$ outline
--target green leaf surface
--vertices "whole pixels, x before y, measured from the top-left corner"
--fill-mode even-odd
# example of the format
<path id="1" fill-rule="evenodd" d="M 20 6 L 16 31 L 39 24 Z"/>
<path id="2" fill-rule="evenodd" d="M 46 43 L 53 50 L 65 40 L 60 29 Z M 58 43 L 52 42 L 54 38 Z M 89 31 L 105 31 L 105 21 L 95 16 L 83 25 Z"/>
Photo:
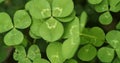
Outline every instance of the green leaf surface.
<path id="1" fill-rule="evenodd" d="M 68 60 L 63 63 L 78 63 L 77 60 L 73 59 L 68 59 Z"/>
<path id="2" fill-rule="evenodd" d="M 78 54 L 78 58 L 82 60 L 83 61 L 90 61 L 95 58 L 96 54 L 97 56 L 97 51 L 95 47 L 89 44 L 88 44 L 84 46 L 79 49 Z"/>
<path id="3" fill-rule="evenodd" d="M 98 12 L 104 12 L 109 10 L 108 5 L 108 0 L 104 0 L 99 4 L 95 5 L 95 10 Z"/>
<path id="4" fill-rule="evenodd" d="M 107 25 L 111 23 L 113 19 L 111 14 L 109 13 L 111 12 L 106 12 L 102 14 L 101 14 L 99 18 L 99 22 L 104 25 Z"/>
<path id="5" fill-rule="evenodd" d="M 55 17 L 65 17 L 71 14 L 73 10 L 74 7 L 73 2 L 72 0 L 53 0 L 52 5 L 52 15 Z"/>
<path id="6" fill-rule="evenodd" d="M 116 26 L 116 29 L 120 29 L 120 21 L 119 21 Z"/>
<path id="7" fill-rule="evenodd" d="M 79 18 L 80 20 L 80 34 L 82 32 L 85 27 L 87 20 L 88 15 L 87 14 L 85 11 L 83 11 L 80 16 Z"/>
<path id="8" fill-rule="evenodd" d="M 64 30 L 63 25 L 58 21 L 52 17 L 49 19 L 41 25 L 39 32 L 42 38 L 47 41 L 52 42 L 56 41 L 56 40 L 60 39 L 63 34 Z"/>
<path id="9" fill-rule="evenodd" d="M 40 30 L 40 26 L 42 25 L 42 21 L 39 19 L 33 19 L 33 22 L 30 28 L 31 33 L 38 37 L 39 38 L 41 36 L 38 30 Z M 32 38 L 34 38 L 33 36 Z"/>
<path id="10" fill-rule="evenodd" d="M 66 23 L 64 27 L 65 27 L 65 31 L 63 35 L 63 38 L 67 38 L 77 36 L 78 38 L 79 34 L 79 29 L 80 29 L 79 25 L 80 27 L 79 23 L 79 19 L 76 17 L 73 21 Z"/>
<path id="11" fill-rule="evenodd" d="M 4 43 L 8 46 L 18 45 L 21 44 L 24 38 L 24 37 L 21 31 L 18 30 L 14 28 L 15 29 L 13 29 L 6 34 L 4 38 Z"/>
<path id="12" fill-rule="evenodd" d="M 119 63 L 120 61 L 120 59 L 116 57 L 112 63 Z"/>
<path id="13" fill-rule="evenodd" d="M 112 61 L 114 57 L 114 49 L 106 47 L 103 47 L 98 50 L 98 54 L 97 55 L 100 61 L 103 62 L 112 62 Z"/>
<path id="14" fill-rule="evenodd" d="M 120 59 L 120 46 L 114 50 L 116 51 L 116 52 L 119 59 Z"/>
<path id="15" fill-rule="evenodd" d="M 110 6 L 110 11 L 115 12 L 119 12 L 120 10 L 119 6 L 120 8 L 120 0 L 109 0 L 110 4 L 109 2 Z"/>
<path id="16" fill-rule="evenodd" d="M 119 35 L 120 37 L 120 32 L 116 30 L 113 30 L 109 32 L 106 34 L 106 39 L 109 44 L 110 45 L 114 48 L 116 49 L 117 48 L 120 46 L 120 40 Z"/>
<path id="17" fill-rule="evenodd" d="M 36 59 L 41 59 L 41 55 L 39 47 L 37 45 L 34 45 L 30 46 L 30 47 L 28 51 L 27 57 L 33 61 Z"/>
<path id="18" fill-rule="evenodd" d="M 77 50 L 80 43 L 80 37 L 73 37 L 75 36 L 71 37 L 67 39 L 63 42 L 62 48 L 62 52 L 65 59 L 69 59 L 72 58 Z"/>
<path id="19" fill-rule="evenodd" d="M 52 62 L 50 63 L 63 63 L 64 59 L 62 53 L 62 44 L 58 42 L 52 42 L 54 43 L 50 43 L 47 48 L 46 51 L 48 59 Z"/>
<path id="20" fill-rule="evenodd" d="M 69 16 L 65 17 L 55 18 L 59 21 L 64 22 L 68 22 L 72 21 L 75 17 L 75 11 L 73 11 Z"/>
<path id="21" fill-rule="evenodd" d="M 23 59 L 18 62 L 19 63 L 33 63 L 27 58 L 21 58 Z"/>
<path id="22" fill-rule="evenodd" d="M 46 0 L 32 0 L 26 4 L 25 9 L 26 7 L 27 11 L 28 9 L 33 18 L 39 19 L 43 19 L 47 18 L 51 16 L 51 8 L 49 2 Z M 44 3 L 43 4 L 43 2 L 44 2 Z"/>
<path id="23" fill-rule="evenodd" d="M 0 15 L 0 33 L 1 33 L 5 32 L 13 28 L 13 26 L 12 21 L 10 17 L 7 13 L 3 12 L 1 12 Z"/>
<path id="24" fill-rule="evenodd" d="M 30 26 L 31 22 L 31 19 L 28 13 L 24 10 L 19 10 L 15 12 L 14 17 L 14 26 L 19 29 L 24 29 Z"/>
<path id="25" fill-rule="evenodd" d="M 94 46 L 99 47 L 104 43 L 105 39 L 105 34 L 103 30 L 99 27 L 94 27 L 92 28 L 87 30 L 83 30 L 83 33 L 80 34 L 82 38 L 81 37 L 81 42 L 82 44 L 89 43 L 93 44 Z"/>
<path id="26" fill-rule="evenodd" d="M 51 63 L 47 60 L 42 58 L 41 61 L 41 63 Z"/>
<path id="27" fill-rule="evenodd" d="M 99 4 L 104 0 L 89 0 L 87 1 L 91 4 Z"/>
<path id="28" fill-rule="evenodd" d="M 19 61 L 24 60 L 26 57 L 26 52 L 24 47 L 22 46 L 16 46 L 15 49 L 15 53 L 14 51 L 13 56 L 14 60 Z"/>

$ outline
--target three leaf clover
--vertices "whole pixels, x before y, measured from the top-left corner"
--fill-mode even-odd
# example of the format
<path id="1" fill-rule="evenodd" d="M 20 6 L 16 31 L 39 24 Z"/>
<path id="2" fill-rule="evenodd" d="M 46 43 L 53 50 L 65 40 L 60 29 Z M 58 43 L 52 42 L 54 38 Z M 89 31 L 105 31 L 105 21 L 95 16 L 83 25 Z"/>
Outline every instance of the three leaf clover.
<path id="1" fill-rule="evenodd" d="M 24 38 L 24 36 L 22 32 L 17 29 L 24 29 L 30 26 L 31 22 L 31 19 L 27 12 L 24 10 L 20 10 L 16 11 L 16 13 L 14 15 L 13 22 L 12 20 L 8 14 L 4 12 L 0 13 L 0 18 L 1 16 L 0 21 L 0 33 L 3 33 L 9 31 L 5 36 L 4 39 L 5 44 L 9 46 L 17 45 L 21 44 Z"/>

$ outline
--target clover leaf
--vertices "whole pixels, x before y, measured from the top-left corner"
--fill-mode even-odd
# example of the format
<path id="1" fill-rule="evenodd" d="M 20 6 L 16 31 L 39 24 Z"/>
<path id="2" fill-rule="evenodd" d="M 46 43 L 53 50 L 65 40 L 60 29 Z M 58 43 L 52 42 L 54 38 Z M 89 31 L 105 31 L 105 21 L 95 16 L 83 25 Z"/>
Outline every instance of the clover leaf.
<path id="1" fill-rule="evenodd" d="M 0 15 L 0 33 L 1 33 L 5 32 L 13 28 L 13 26 L 12 21 L 10 17 L 7 13 L 3 12 L 1 12 Z"/>
<path id="2" fill-rule="evenodd" d="M 48 59 L 52 62 L 50 63 L 63 63 L 64 59 L 62 53 L 62 44 L 58 42 L 52 42 L 54 43 L 50 43 L 47 48 L 46 51 Z"/>
<path id="3" fill-rule="evenodd" d="M 52 42 L 56 41 L 56 40 L 60 39 L 63 34 L 64 30 L 63 26 L 60 22 L 55 19 L 55 18 L 52 17 L 50 18 L 40 26 L 40 28 L 39 32 L 42 38 L 47 41 Z M 58 33 L 58 31 L 59 31 L 59 32 Z"/>
<path id="4" fill-rule="evenodd" d="M 16 46 L 15 49 L 15 53 L 14 51 L 13 57 L 16 61 L 20 61 L 25 59 L 26 57 L 26 52 L 23 46 Z"/>
<path id="5" fill-rule="evenodd" d="M 33 61 L 37 59 L 41 59 L 41 56 L 39 47 L 37 45 L 33 45 L 29 48 L 28 52 L 27 57 L 32 60 L 33 60 Z"/>
<path id="6" fill-rule="evenodd" d="M 4 38 L 4 43 L 9 46 L 17 45 L 21 44 L 24 38 L 23 34 L 21 34 L 23 33 L 18 30 L 14 28 L 6 34 Z"/>
<path id="7" fill-rule="evenodd" d="M 120 59 L 120 46 L 114 50 L 116 51 L 116 52 L 119 59 Z"/>
<path id="8" fill-rule="evenodd" d="M 83 44 L 90 43 L 97 47 L 99 47 L 104 43 L 105 39 L 105 34 L 103 30 L 99 27 L 94 27 L 90 29 L 86 29 L 82 31 L 84 32 L 80 34 L 81 38 L 81 43 Z"/>
<path id="9" fill-rule="evenodd" d="M 84 11 L 83 11 L 80 16 L 79 18 L 80 20 L 80 34 L 82 32 L 85 27 L 87 21 L 87 17 L 88 17 L 86 12 Z"/>
<path id="10" fill-rule="evenodd" d="M 16 13 L 14 15 L 14 24 L 15 28 L 22 29 L 24 29 L 30 26 L 31 22 L 31 19 L 28 13 L 24 10 L 20 10 L 16 11 Z"/>
<path id="11" fill-rule="evenodd" d="M 79 63 L 74 59 L 68 59 L 68 60 L 63 63 Z"/>
<path id="12" fill-rule="evenodd" d="M 73 20 L 74 20 L 75 16 L 75 11 L 74 11 L 68 16 L 64 17 L 60 17 L 56 18 L 58 21 L 65 22 L 69 22 Z"/>
<path id="13" fill-rule="evenodd" d="M 99 21 L 100 23 L 104 25 L 107 25 L 111 23 L 113 19 L 111 14 L 109 13 L 111 12 L 107 12 L 103 13 L 101 16 L 100 14 Z"/>
<path id="14" fill-rule="evenodd" d="M 65 59 L 69 59 L 73 57 L 76 51 L 77 50 L 80 43 L 80 37 L 71 37 L 67 39 L 66 39 L 63 44 L 62 47 L 62 52 Z"/>
<path id="15" fill-rule="evenodd" d="M 73 10 L 74 7 L 73 2 L 72 0 L 53 0 L 52 3 L 52 13 L 53 11 L 52 15 L 55 17 L 65 17 L 71 14 Z M 68 6 L 68 4 L 69 4 L 69 5 Z"/>
<path id="16" fill-rule="evenodd" d="M 104 0 L 89 0 L 87 1 L 91 4 L 98 4 L 102 2 Z"/>
<path id="17" fill-rule="evenodd" d="M 110 6 L 110 11 L 115 12 L 119 12 L 120 10 L 119 5 L 120 7 L 120 0 L 109 0 L 110 4 L 109 2 Z"/>
<path id="18" fill-rule="evenodd" d="M 26 7 L 27 11 L 28 9 L 33 18 L 40 19 L 42 18 L 43 19 L 47 18 L 51 16 L 51 8 L 49 2 L 46 0 L 32 0 L 26 4 L 25 9 Z M 44 2 L 44 3 L 43 4 L 43 2 Z M 31 4 L 32 4 L 32 5 L 31 6 Z"/>
<path id="19" fill-rule="evenodd" d="M 66 23 L 64 27 L 65 27 L 65 31 L 63 35 L 63 38 L 67 38 L 77 36 L 78 38 L 79 34 L 79 29 L 80 29 L 79 25 L 80 27 L 79 22 L 79 20 L 76 16 L 75 19 L 73 21 Z"/>
<path id="20" fill-rule="evenodd" d="M 41 63 L 51 63 L 45 59 L 41 59 Z"/>
<path id="21" fill-rule="evenodd" d="M 113 62 L 114 63 L 119 63 L 120 61 L 120 59 L 119 58 L 115 58 Z"/>
<path id="22" fill-rule="evenodd" d="M 84 61 L 89 61 L 93 59 L 94 59 L 97 54 L 97 51 L 95 47 L 90 44 L 88 44 L 84 46 L 79 49 L 78 54 L 78 58 Z"/>
<path id="23" fill-rule="evenodd" d="M 112 61 L 114 57 L 114 49 L 107 47 L 103 47 L 98 50 L 98 54 L 97 55 L 100 61 L 105 62 L 112 62 Z"/>
<path id="24" fill-rule="evenodd" d="M 120 21 L 119 21 L 116 26 L 116 29 L 120 29 Z"/>
<path id="25" fill-rule="evenodd" d="M 99 4 L 95 5 L 95 10 L 98 12 L 104 12 L 109 10 L 108 5 L 108 0 L 104 0 Z"/>
<path id="26" fill-rule="evenodd" d="M 31 26 L 30 27 L 30 33 L 34 36 L 34 35 L 38 37 L 39 39 L 41 37 L 40 33 L 37 31 L 40 30 L 40 27 L 42 23 L 42 21 L 38 19 L 33 19 L 33 22 Z M 35 37 L 31 37 L 34 38 L 35 38 Z"/>
<path id="27" fill-rule="evenodd" d="M 5 0 L 0 0 L 0 3 L 4 1 Z"/>
<path id="28" fill-rule="evenodd" d="M 106 34 L 106 39 L 109 44 L 110 45 L 114 48 L 116 49 L 117 48 L 120 46 L 120 42 L 119 35 L 120 37 L 120 32 L 116 30 L 113 30 L 109 32 Z"/>

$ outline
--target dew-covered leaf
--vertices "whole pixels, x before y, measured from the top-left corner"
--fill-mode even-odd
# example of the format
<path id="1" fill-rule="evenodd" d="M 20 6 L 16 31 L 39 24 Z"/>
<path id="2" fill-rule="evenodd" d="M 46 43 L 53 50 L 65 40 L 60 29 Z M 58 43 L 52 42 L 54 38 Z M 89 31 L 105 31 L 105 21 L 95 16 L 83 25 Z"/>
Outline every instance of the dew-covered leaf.
<path id="1" fill-rule="evenodd" d="M 87 1 L 91 4 L 98 4 L 102 2 L 104 0 L 89 0 Z"/>
<path id="2" fill-rule="evenodd" d="M 24 38 L 24 37 L 21 31 L 18 30 L 14 28 L 15 29 L 13 29 L 6 34 L 4 38 L 4 43 L 9 46 L 17 45 L 21 44 Z"/>
<path id="3" fill-rule="evenodd" d="M 13 28 L 13 26 L 12 21 L 10 17 L 7 13 L 3 12 L 1 12 L 0 15 L 0 33 L 1 33 L 5 32 Z"/>
<path id="4" fill-rule="evenodd" d="M 31 22 L 31 19 L 28 13 L 24 10 L 19 10 L 15 12 L 14 17 L 14 26 L 19 29 L 24 29 L 30 26 Z"/>
<path id="5" fill-rule="evenodd" d="M 74 7 L 73 2 L 72 0 L 53 0 L 52 5 L 52 15 L 55 17 L 65 17 L 71 14 L 73 10 Z"/>
<path id="6" fill-rule="evenodd" d="M 97 55 L 100 61 L 103 62 L 112 62 L 112 61 L 114 57 L 114 49 L 107 47 L 103 47 L 98 50 L 98 54 Z"/>
<path id="7" fill-rule="evenodd" d="M 36 59 L 41 59 L 41 55 L 39 47 L 36 45 L 31 45 L 28 51 L 27 57 L 33 61 Z"/>
<path id="8" fill-rule="evenodd" d="M 108 5 L 108 0 L 104 0 L 99 4 L 95 5 L 95 10 L 98 12 L 104 12 L 109 10 Z"/>
<path id="9" fill-rule="evenodd" d="M 120 45 L 120 37 L 119 39 L 120 35 L 120 32 L 116 30 L 113 30 L 109 32 L 106 34 L 106 39 L 109 44 L 110 45 L 114 48 L 118 48 Z"/>
<path id="10" fill-rule="evenodd" d="M 78 58 L 82 60 L 83 61 L 89 61 L 93 59 L 94 59 L 97 54 L 97 51 L 95 47 L 89 44 L 85 45 L 79 49 L 78 54 Z"/>
<path id="11" fill-rule="evenodd" d="M 49 2 L 46 0 L 32 0 L 26 4 L 25 8 L 29 11 L 33 18 L 40 19 L 42 18 L 43 19 L 47 18 L 51 16 L 51 8 Z"/>
<path id="12" fill-rule="evenodd" d="M 111 12 L 106 12 L 102 14 L 101 14 L 99 18 L 99 22 L 104 25 L 107 25 L 111 23 L 113 19 L 111 14 L 109 13 Z"/>
<path id="13" fill-rule="evenodd" d="M 23 60 L 24 60 L 25 57 L 26 59 L 26 52 L 24 47 L 22 46 L 16 46 L 15 49 L 15 53 L 14 51 L 13 56 L 14 60 L 18 61 Z"/>
<path id="14" fill-rule="evenodd" d="M 50 18 L 40 26 L 40 28 L 39 32 L 42 38 L 47 41 L 52 42 L 56 41 L 56 40 L 60 39 L 63 34 L 64 30 L 63 25 L 58 21 L 52 17 Z"/>
<path id="15" fill-rule="evenodd" d="M 46 51 L 48 59 L 52 62 L 50 63 L 63 63 L 64 59 L 62 53 L 62 44 L 58 42 L 52 42 L 54 43 L 50 43 L 47 48 Z"/>

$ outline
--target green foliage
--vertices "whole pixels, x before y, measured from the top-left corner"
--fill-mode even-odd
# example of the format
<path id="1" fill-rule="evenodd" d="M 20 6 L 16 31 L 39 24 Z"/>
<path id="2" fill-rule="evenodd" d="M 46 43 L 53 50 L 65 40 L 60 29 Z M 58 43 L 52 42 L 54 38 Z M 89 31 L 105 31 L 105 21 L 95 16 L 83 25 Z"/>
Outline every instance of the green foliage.
<path id="1" fill-rule="evenodd" d="M 119 20 L 120 12 L 120 0 L 0 0 L 0 63 L 120 63 L 120 18 Z M 10 60 L 9 62 L 7 61 Z"/>

